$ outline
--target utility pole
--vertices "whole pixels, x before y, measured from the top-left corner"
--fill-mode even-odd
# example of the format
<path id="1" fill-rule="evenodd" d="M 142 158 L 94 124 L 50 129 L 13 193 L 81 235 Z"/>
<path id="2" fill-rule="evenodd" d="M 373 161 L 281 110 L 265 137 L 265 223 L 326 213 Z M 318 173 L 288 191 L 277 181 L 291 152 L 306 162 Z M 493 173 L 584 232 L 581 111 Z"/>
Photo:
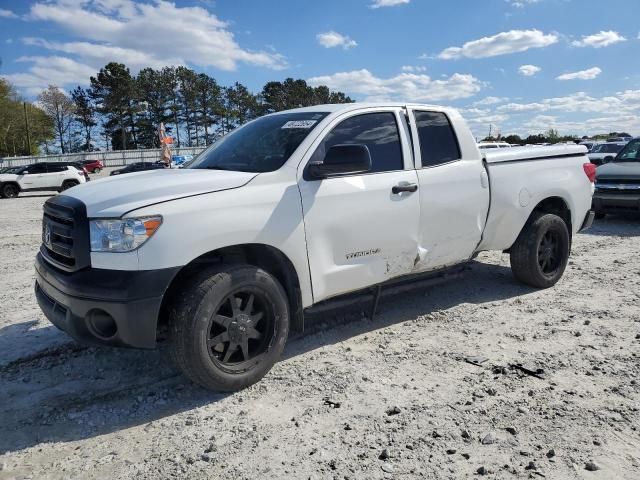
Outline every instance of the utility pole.
<path id="1" fill-rule="evenodd" d="M 492 125 L 490 122 L 489 128 L 489 132 L 488 137 L 491 138 L 492 130 Z"/>
<path id="2" fill-rule="evenodd" d="M 25 124 L 27 139 L 27 145 L 28 155 L 32 154 L 31 153 L 30 146 L 31 148 L 31 143 L 30 130 L 27 112 L 27 103 L 23 101 L 24 115 Z"/>

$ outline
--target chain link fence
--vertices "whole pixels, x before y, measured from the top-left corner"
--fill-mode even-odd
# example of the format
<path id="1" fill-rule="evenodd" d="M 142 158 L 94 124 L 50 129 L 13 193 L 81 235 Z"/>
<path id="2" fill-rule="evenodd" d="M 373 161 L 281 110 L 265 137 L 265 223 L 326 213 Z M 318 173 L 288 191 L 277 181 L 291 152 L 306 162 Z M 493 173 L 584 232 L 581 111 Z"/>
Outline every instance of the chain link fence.
<path id="1" fill-rule="evenodd" d="M 141 149 L 137 150 L 104 151 L 96 152 L 83 152 L 79 153 L 33 156 L 11 157 L 7 157 L 0 159 L 0 167 L 8 167 L 28 165 L 40 162 L 81 162 L 87 160 L 100 160 L 105 167 L 113 167 L 122 166 L 142 161 L 151 162 L 159 161 L 161 157 L 161 149 Z M 172 149 L 172 155 L 196 155 L 203 151 L 206 147 L 198 146 L 200 147 L 184 147 Z"/>

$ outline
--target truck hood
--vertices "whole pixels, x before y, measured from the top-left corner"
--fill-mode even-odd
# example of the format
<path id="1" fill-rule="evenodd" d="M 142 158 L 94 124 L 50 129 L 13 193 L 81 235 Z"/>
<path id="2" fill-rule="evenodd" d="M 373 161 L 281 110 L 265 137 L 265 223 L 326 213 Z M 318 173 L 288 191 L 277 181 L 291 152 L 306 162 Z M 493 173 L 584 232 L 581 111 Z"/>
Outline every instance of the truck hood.
<path id="1" fill-rule="evenodd" d="M 237 188 L 245 185 L 255 177 L 257 173 L 196 169 L 168 169 L 126 174 L 93 181 L 77 186 L 64 192 L 65 195 L 79 199 L 86 205 L 88 218 L 117 218 L 131 211 L 154 204 L 196 195 Z"/>
<path id="2" fill-rule="evenodd" d="M 640 179 L 640 161 L 629 161 L 627 162 L 610 162 L 598 167 L 596 171 L 596 180 L 621 179 Z"/>
<path id="3" fill-rule="evenodd" d="M 15 180 L 17 179 L 17 175 L 13 174 L 0 174 L 0 182 L 6 181 Z"/>

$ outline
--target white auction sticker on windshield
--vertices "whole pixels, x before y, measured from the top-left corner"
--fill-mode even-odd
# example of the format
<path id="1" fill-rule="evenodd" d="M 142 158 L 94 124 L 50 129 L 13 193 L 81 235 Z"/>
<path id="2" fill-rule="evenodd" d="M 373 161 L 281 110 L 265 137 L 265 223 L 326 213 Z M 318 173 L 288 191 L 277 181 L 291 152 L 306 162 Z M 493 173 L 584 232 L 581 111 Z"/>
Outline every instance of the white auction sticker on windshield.
<path id="1" fill-rule="evenodd" d="M 289 121 L 284 124 L 281 128 L 284 129 L 292 129 L 296 128 L 303 129 L 308 129 L 314 126 L 317 122 L 317 120 L 300 120 L 296 121 Z"/>

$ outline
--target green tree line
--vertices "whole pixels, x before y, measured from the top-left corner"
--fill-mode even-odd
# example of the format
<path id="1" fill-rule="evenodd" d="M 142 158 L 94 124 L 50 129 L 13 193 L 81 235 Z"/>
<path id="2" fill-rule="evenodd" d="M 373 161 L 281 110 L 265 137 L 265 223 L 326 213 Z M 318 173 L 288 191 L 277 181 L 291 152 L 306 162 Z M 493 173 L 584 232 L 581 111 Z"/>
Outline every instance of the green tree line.
<path id="1" fill-rule="evenodd" d="M 50 86 L 38 96 L 37 107 L 30 105 L 32 115 L 49 119 L 44 137 L 32 135 L 29 152 L 34 153 L 38 144 L 65 153 L 107 148 L 116 150 L 159 147 L 159 141 L 157 133 L 159 124 L 164 123 L 168 134 L 172 136 L 177 146 L 204 146 L 249 120 L 265 114 L 293 108 L 330 103 L 346 103 L 354 101 L 342 92 L 334 92 L 325 86 L 311 87 L 305 80 L 288 78 L 283 81 L 267 82 L 259 93 L 253 93 L 244 85 L 238 82 L 228 86 L 221 85 L 212 77 L 204 73 L 198 73 L 186 67 L 144 68 L 135 76 L 125 64 L 110 62 L 90 79 L 88 89 L 78 86 L 68 95 L 56 86 Z M 0 155 L 24 154 L 26 141 L 23 120 L 17 141 L 0 139 Z M 23 106 L 5 81 L 4 84 L 10 91 L 8 97 L 13 98 L 17 108 Z M 24 115 L 19 115 L 15 119 L 23 119 Z"/>
<path id="2" fill-rule="evenodd" d="M 502 141 L 516 145 L 539 144 L 546 143 L 551 144 L 571 142 L 577 142 L 588 139 L 595 140 L 605 140 L 614 137 L 631 137 L 627 132 L 613 132 L 594 135 L 590 137 L 586 136 L 580 137 L 576 135 L 559 135 L 558 131 L 554 129 L 550 129 L 543 133 L 533 134 L 524 137 L 514 134 L 503 136 L 490 136 L 486 137 L 481 141 Z"/>
<path id="3" fill-rule="evenodd" d="M 40 108 L 22 99 L 8 82 L 0 77 L 0 157 L 5 156 L 28 155 L 37 154 L 41 145 L 48 149 L 48 143 L 54 136 L 54 127 L 52 119 Z"/>

